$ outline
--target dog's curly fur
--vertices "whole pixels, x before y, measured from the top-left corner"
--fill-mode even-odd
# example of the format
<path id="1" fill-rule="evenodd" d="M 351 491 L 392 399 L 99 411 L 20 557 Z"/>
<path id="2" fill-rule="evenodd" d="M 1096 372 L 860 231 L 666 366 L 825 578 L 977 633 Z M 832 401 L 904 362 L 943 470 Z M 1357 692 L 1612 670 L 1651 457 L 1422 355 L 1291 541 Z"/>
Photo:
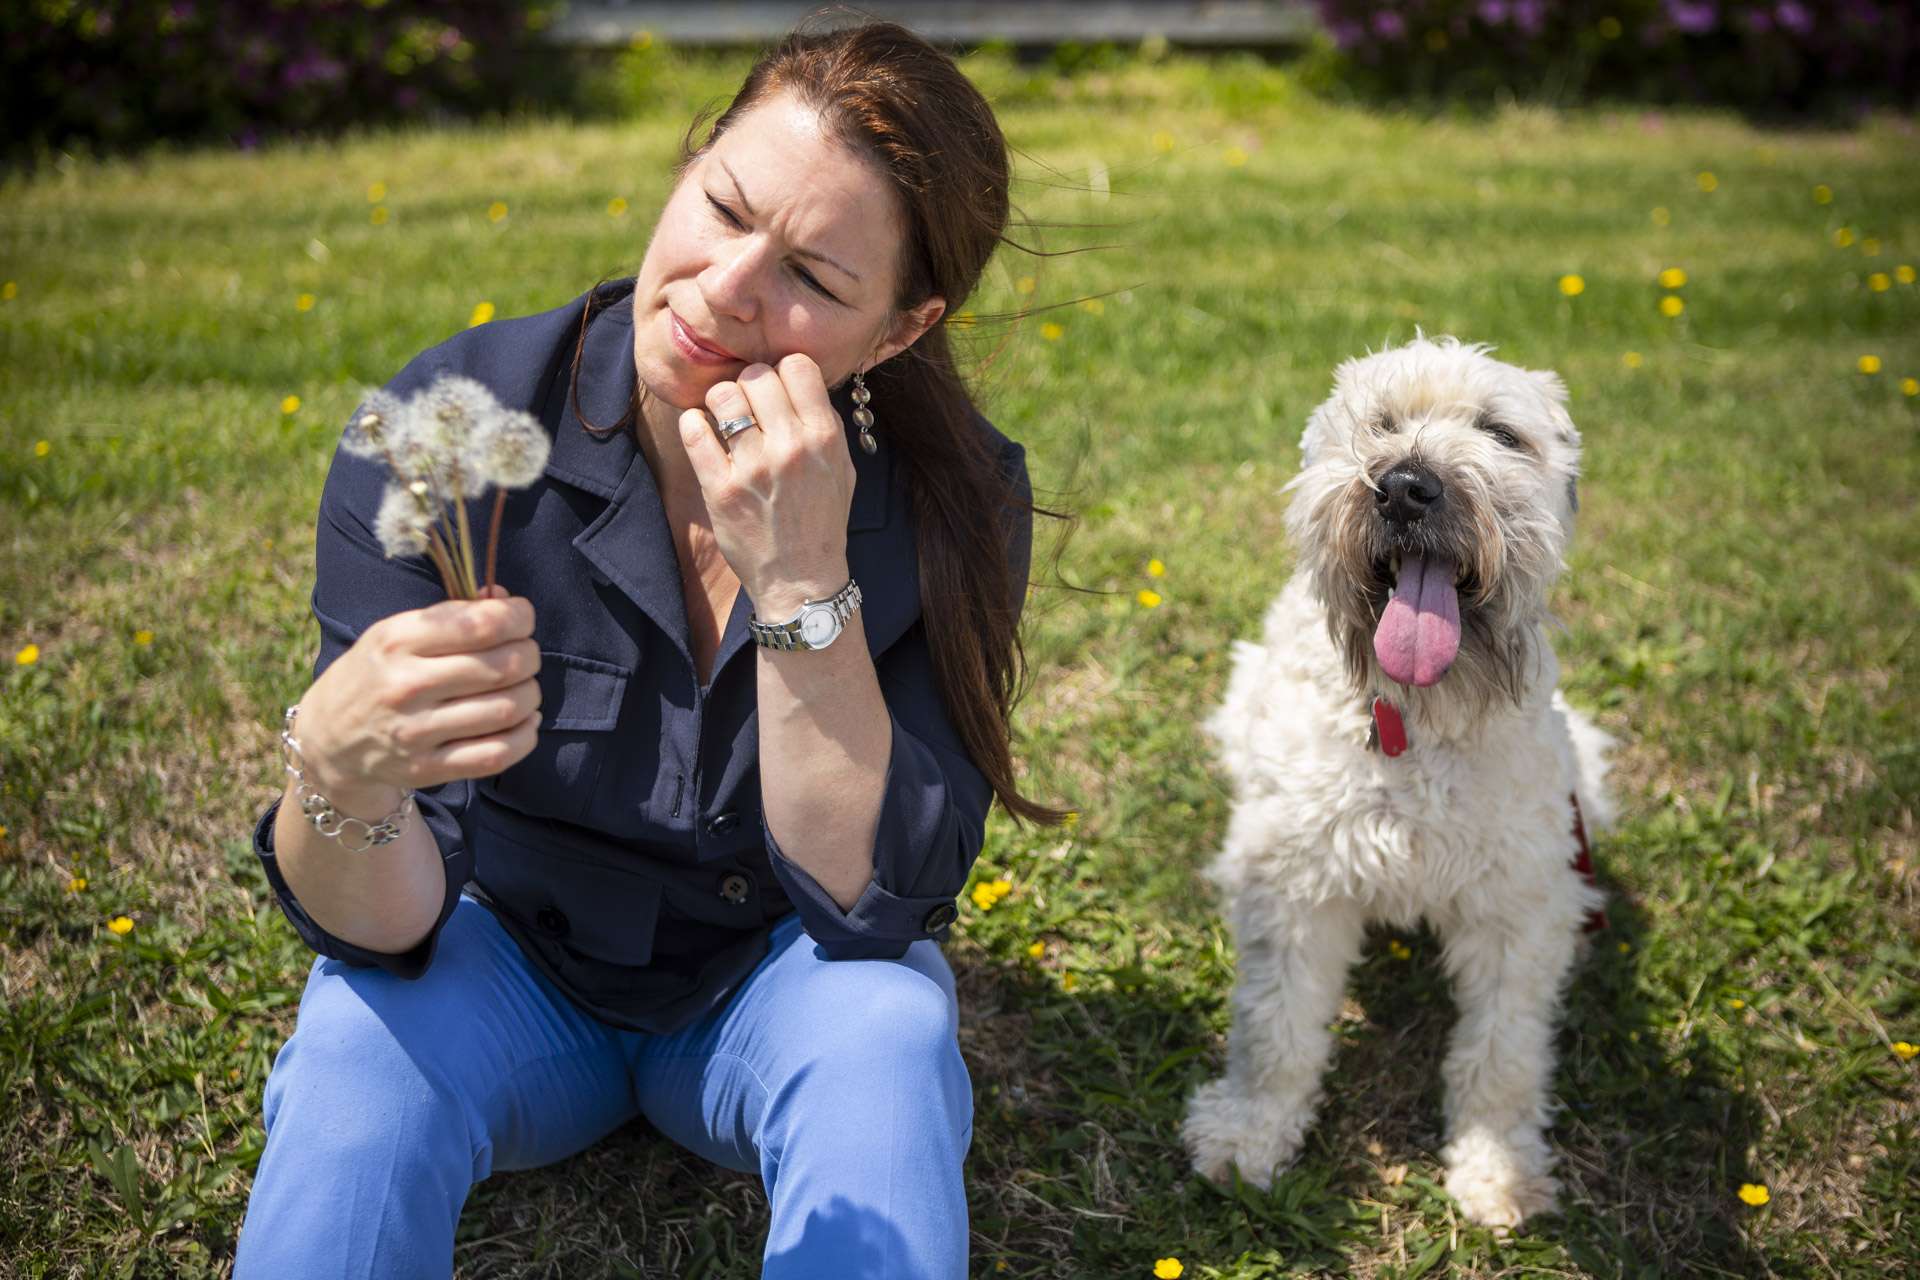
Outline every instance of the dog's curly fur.
<path id="1" fill-rule="evenodd" d="M 1547 599 L 1572 535 L 1580 445 L 1559 377 L 1494 361 L 1485 346 L 1423 338 L 1341 365 L 1332 395 L 1310 417 L 1288 517 L 1298 568 L 1266 616 L 1264 645 L 1239 643 L 1225 703 L 1207 723 L 1236 792 L 1224 848 L 1209 872 L 1221 890 L 1240 956 L 1226 1074 L 1192 1097 L 1183 1133 L 1197 1170 L 1222 1179 L 1231 1165 L 1258 1186 L 1292 1162 L 1314 1117 L 1347 971 L 1359 955 L 1368 921 L 1411 927 L 1424 916 L 1440 934 L 1461 1014 L 1445 1063 L 1448 1189 L 1475 1222 L 1508 1227 L 1555 1203 L 1548 1129 L 1553 1025 L 1586 917 L 1602 896 L 1571 868 L 1576 851 L 1570 795 L 1578 793 L 1589 831 L 1609 824 L 1613 812 L 1603 789 L 1606 736 L 1565 705 L 1547 632 Z M 1429 688 L 1396 685 L 1380 668 L 1372 645 L 1398 553 L 1444 558 L 1459 567 L 1460 646 L 1451 668 Z M 1446 497 L 1412 526 L 1389 524 L 1376 497 L 1387 471 L 1413 460 L 1442 481 Z M 1368 747 L 1370 703 L 1378 693 L 1400 708 L 1411 747 L 1395 759 Z"/>

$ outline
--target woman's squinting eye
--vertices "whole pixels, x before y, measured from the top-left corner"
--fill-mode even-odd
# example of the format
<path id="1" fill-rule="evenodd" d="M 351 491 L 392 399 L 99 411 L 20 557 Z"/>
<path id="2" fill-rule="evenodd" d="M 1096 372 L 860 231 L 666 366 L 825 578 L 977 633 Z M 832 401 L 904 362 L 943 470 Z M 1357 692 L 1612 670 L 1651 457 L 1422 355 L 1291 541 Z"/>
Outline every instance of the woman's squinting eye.
<path id="1" fill-rule="evenodd" d="M 731 208 L 709 193 L 706 198 L 713 209 L 728 225 L 737 230 L 746 230 L 746 224 Z M 796 266 L 791 269 L 803 283 L 830 301 L 840 303 L 839 299 L 822 285 L 810 272 L 803 268 Z"/>

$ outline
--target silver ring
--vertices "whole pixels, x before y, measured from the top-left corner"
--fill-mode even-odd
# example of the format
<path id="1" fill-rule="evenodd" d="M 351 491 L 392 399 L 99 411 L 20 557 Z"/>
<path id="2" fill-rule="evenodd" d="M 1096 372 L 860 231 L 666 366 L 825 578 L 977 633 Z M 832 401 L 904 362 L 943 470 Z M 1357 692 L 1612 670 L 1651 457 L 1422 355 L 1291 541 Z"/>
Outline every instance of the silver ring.
<path id="1" fill-rule="evenodd" d="M 751 415 L 730 418 L 719 422 L 715 428 L 722 442 L 727 442 L 734 436 L 759 425 Z"/>

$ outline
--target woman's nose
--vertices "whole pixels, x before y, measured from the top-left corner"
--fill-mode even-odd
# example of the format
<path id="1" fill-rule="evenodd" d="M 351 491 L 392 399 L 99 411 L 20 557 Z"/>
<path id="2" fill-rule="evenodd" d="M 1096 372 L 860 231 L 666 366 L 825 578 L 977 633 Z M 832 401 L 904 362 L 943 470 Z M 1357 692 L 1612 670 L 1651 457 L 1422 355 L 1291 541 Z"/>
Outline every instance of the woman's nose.
<path id="1" fill-rule="evenodd" d="M 731 246 L 717 254 L 714 261 L 696 277 L 704 300 L 711 312 L 742 322 L 752 320 L 757 312 L 757 296 L 764 271 L 763 256 L 752 241 Z"/>

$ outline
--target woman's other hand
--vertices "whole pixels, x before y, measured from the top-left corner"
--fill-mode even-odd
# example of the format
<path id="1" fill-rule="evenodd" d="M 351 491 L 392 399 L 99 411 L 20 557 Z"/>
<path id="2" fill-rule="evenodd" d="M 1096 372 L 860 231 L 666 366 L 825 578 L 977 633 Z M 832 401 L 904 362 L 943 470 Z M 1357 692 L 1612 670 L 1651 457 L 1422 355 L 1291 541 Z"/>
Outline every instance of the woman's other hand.
<path id="1" fill-rule="evenodd" d="M 495 584 L 475 600 L 451 600 L 391 615 L 372 624 L 316 681 L 301 702 L 296 729 L 313 785 L 345 812 L 370 815 L 398 793 L 460 779 L 492 776 L 524 758 L 536 743 L 541 695 L 535 676 L 540 664 L 532 604 Z"/>
<path id="2" fill-rule="evenodd" d="M 705 398 L 710 413 L 689 409 L 679 419 L 681 437 L 701 487 L 717 544 L 762 618 L 784 619 L 806 600 L 828 597 L 847 583 L 846 529 L 856 476 L 842 420 L 831 403 L 821 369 L 810 357 L 798 353 L 784 356 L 777 366 L 749 364 L 736 380 L 716 383 Z M 750 414 L 759 424 L 721 444 L 711 423 Z"/>

